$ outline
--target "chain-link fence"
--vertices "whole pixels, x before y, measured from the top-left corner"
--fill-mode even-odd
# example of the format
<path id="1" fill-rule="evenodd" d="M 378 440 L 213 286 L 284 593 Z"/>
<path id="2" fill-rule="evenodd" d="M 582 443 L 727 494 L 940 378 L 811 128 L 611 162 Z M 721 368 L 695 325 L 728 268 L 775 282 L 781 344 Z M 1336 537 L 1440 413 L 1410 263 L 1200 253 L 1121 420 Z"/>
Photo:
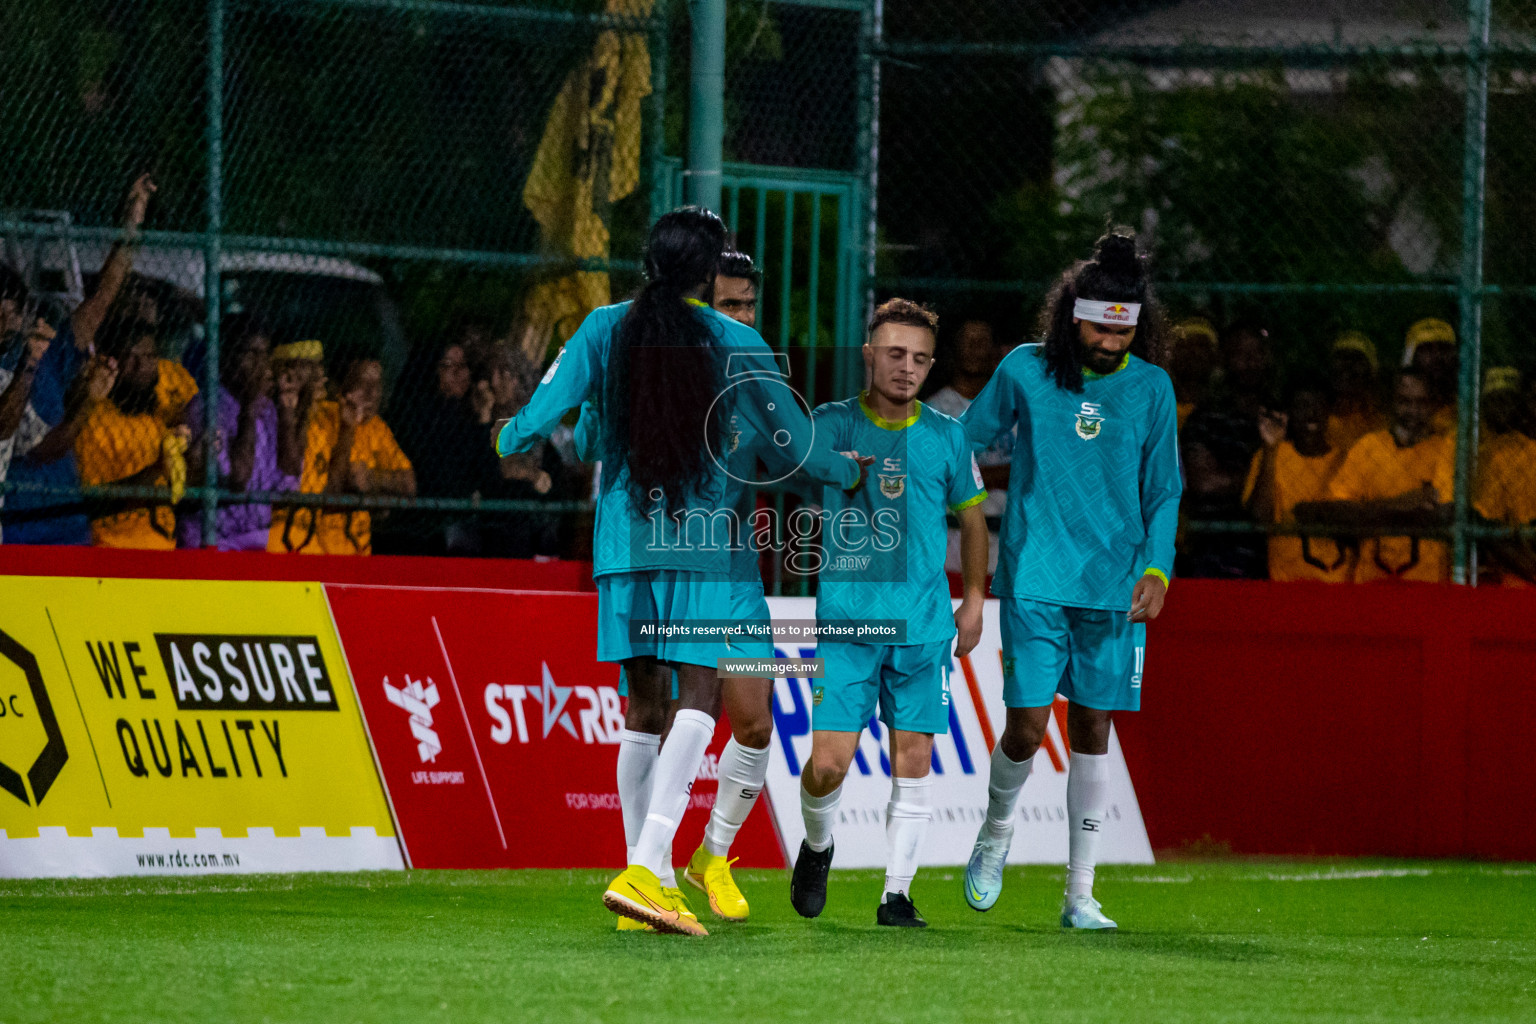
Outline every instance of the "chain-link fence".
<path id="1" fill-rule="evenodd" d="M 1510 3 L 1486 3 L 1247 3 L 1240 0 L 1018 4 L 889 5 L 874 52 L 881 58 L 878 292 L 928 298 L 955 321 L 984 320 L 1004 348 L 1028 339 L 1051 282 L 1109 223 L 1131 225 L 1155 254 L 1161 296 L 1179 327 L 1170 366 L 1179 398 L 1186 490 L 1179 570 L 1185 575 L 1332 579 L 1450 579 L 1462 567 L 1511 581 L 1535 579 L 1528 546 L 1505 539 L 1474 543 L 1492 527 L 1527 526 L 1536 512 L 1536 399 L 1532 312 L 1530 147 L 1520 143 L 1522 116 L 1536 99 L 1536 7 Z"/>
<path id="2" fill-rule="evenodd" d="M 547 353 L 592 308 L 633 287 L 661 139 L 666 33 L 652 0 L 450 3 L 422 0 L 21 0 L 0 10 L 0 137 L 6 140 L 0 204 L 6 263 L 26 287 L 12 287 L 5 366 L 21 366 L 35 309 L 61 334 L 39 369 L 46 422 L 81 420 L 74 444 L 12 459 L 6 511 L 7 540 L 82 540 L 88 518 L 96 541 L 168 545 L 214 525 L 221 542 L 255 520 L 240 509 L 274 505 L 273 549 L 580 554 L 573 516 L 585 509 L 590 476 L 560 439 L 529 458 L 497 465 L 488 442 L 490 422 L 522 401 Z M 192 471 L 178 514 L 181 536 L 117 536 L 103 526 L 127 514 L 162 526 L 170 512 L 147 499 L 187 467 Z M 108 400 L 131 424 L 90 422 L 83 393 L 92 353 L 115 359 Z M 139 173 L 154 180 L 137 246 L 113 249 L 131 227 L 118 204 Z M 161 394 L 139 401 L 131 352 L 140 331 L 155 338 Z M 206 395 L 222 390 L 215 413 L 169 386 L 187 370 Z M 185 420 L 193 438 L 184 457 L 157 443 Z M 241 356 L 263 348 L 276 354 L 270 373 Z M 142 444 L 116 444 L 106 426 L 124 428 Z M 81 495 L 78 484 L 121 485 Z M 215 442 L 199 444 L 205 418 Z M 238 544 L 267 546 L 251 531 Z M 251 440 L 262 454 L 248 467 Z"/>
<path id="3" fill-rule="evenodd" d="M 857 386 L 859 326 L 870 299 L 899 294 L 932 302 L 945 317 L 944 352 L 931 386 L 969 390 L 957 351 L 985 323 L 999 350 L 1028 339 L 1049 284 L 1109 222 L 1132 225 L 1155 253 L 1162 297 L 1180 328 L 1173 354 L 1188 489 L 1180 568 L 1187 574 L 1450 577 L 1458 565 L 1521 580 L 1536 558 L 1509 530 L 1536 520 L 1536 364 L 1530 326 L 1536 306 L 1532 148 L 1521 137 L 1536 95 L 1536 6 L 1519 2 L 1251 3 L 1244 0 L 1017 4 L 1003 0 L 735 0 L 728 5 L 724 217 L 764 272 L 757 324 L 821 401 Z M 648 219 L 680 198 L 687 121 L 688 11 L 678 0 L 14 0 L 0 11 L 0 203 L 7 370 L 24 368 L 34 312 L 58 332 L 30 385 L 43 428 L 18 429 L 5 492 L 7 541 L 110 540 L 113 523 L 153 546 L 226 541 L 272 549 L 583 556 L 591 481 L 562 431 L 535 456 L 496 464 L 485 441 L 491 421 L 523 402 L 547 359 L 589 308 L 629 293 Z M 129 186 L 146 172 L 155 184 L 139 228 Z M 127 423 L 89 419 L 93 386 Z M 1423 378 L 1393 379 L 1406 354 Z"/>

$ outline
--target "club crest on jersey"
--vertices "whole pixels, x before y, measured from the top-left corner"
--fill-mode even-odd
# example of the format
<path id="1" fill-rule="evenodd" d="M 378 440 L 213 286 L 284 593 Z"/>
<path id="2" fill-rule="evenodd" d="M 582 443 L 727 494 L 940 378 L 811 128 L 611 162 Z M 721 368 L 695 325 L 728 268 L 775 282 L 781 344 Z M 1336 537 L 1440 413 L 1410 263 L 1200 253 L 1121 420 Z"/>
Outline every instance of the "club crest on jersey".
<path id="1" fill-rule="evenodd" d="M 892 500 L 899 498 L 904 492 L 906 474 L 892 475 L 880 474 L 879 477 L 881 494 L 885 497 Z"/>
<path id="2" fill-rule="evenodd" d="M 728 453 L 735 453 L 738 449 L 741 438 L 741 431 L 737 430 L 729 431 L 728 446 Z"/>
<path id="3" fill-rule="evenodd" d="M 1085 440 L 1092 440 L 1097 438 L 1101 432 L 1103 421 L 1100 404 L 1095 403 L 1083 402 L 1076 416 L 1075 429 L 1078 436 Z"/>

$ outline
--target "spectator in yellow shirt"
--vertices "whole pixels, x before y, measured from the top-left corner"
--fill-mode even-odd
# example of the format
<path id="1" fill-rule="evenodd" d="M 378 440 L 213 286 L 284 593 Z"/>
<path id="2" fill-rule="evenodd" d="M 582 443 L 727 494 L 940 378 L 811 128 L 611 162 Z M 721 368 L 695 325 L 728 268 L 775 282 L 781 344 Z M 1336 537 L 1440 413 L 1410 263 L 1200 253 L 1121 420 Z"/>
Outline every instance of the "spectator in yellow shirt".
<path id="1" fill-rule="evenodd" d="M 1327 501 L 1304 503 L 1295 508 L 1297 520 L 1360 528 L 1362 534 L 1392 528 L 1433 529 L 1450 523 L 1454 474 L 1454 437 L 1433 431 L 1432 421 L 1435 405 L 1428 382 L 1415 370 L 1400 371 L 1394 386 L 1392 427 L 1364 436 L 1350 450 L 1329 485 Z M 1449 580 L 1450 552 L 1446 541 L 1390 534 L 1363 538 L 1355 575 L 1356 583 L 1389 578 L 1434 582 Z"/>
<path id="2" fill-rule="evenodd" d="M 1334 341 L 1330 349 L 1329 369 L 1333 398 L 1327 426 L 1329 446 L 1345 453 L 1362 436 L 1388 427 L 1388 420 L 1381 408 L 1378 357 L 1374 343 L 1362 332 L 1352 330 L 1340 334 Z"/>
<path id="3" fill-rule="evenodd" d="M 292 414 L 299 436 L 301 463 L 300 493 L 319 493 L 318 487 L 312 491 L 303 491 L 303 468 L 306 452 L 325 443 L 315 416 L 327 399 L 327 377 L 324 365 L 324 349 L 321 340 L 307 339 L 278 344 L 272 348 L 270 357 L 281 400 L 294 402 Z M 273 505 L 267 550 L 276 553 L 291 552 L 311 541 L 315 522 L 311 515 L 312 506 L 301 508 Z"/>
<path id="4" fill-rule="evenodd" d="M 174 477 L 185 478 L 184 452 L 187 429 L 182 423 L 187 405 L 198 392 L 191 375 L 178 363 L 158 358 L 154 326 L 138 320 L 121 320 L 110 323 L 97 339 L 98 354 L 115 363 L 117 377 L 107 397 L 90 408 L 74 444 L 82 486 L 113 484 L 121 486 L 166 487 Z M 124 498 L 99 501 L 91 522 L 92 542 L 94 546 L 147 549 L 174 549 L 175 516 L 170 505 L 143 498 Z"/>
<path id="5" fill-rule="evenodd" d="M 1434 432 L 1455 434 L 1457 430 L 1458 355 L 1456 333 L 1448 322 L 1433 317 L 1414 322 L 1406 333 L 1403 366 L 1419 372 L 1427 382 L 1435 406 L 1431 422 Z"/>
<path id="6" fill-rule="evenodd" d="M 340 400 L 320 402 L 309 417 L 300 492 L 307 494 L 369 494 L 415 496 L 416 486 L 413 468 L 379 413 L 383 391 L 382 365 L 374 358 L 354 361 L 343 379 Z M 313 507 L 293 507 L 275 512 L 269 550 L 317 554 L 371 555 L 371 517 L 368 511 L 357 508 L 324 510 L 316 518 Z"/>
<path id="7" fill-rule="evenodd" d="M 1327 437 L 1329 389 L 1322 380 L 1308 380 L 1293 386 L 1287 414 L 1262 413 L 1258 426 L 1265 446 L 1253 458 L 1242 500 L 1255 520 L 1263 524 L 1294 525 L 1297 504 L 1329 500 L 1329 485 L 1347 453 L 1343 449 L 1331 447 Z M 1281 581 L 1311 580 L 1329 582 L 1350 582 L 1353 576 L 1359 548 L 1322 536 L 1271 536 L 1268 542 L 1269 579 Z"/>
<path id="8" fill-rule="evenodd" d="M 1480 435 L 1480 455 L 1517 435 L 1523 413 L 1522 375 L 1516 367 L 1496 366 L 1485 369 L 1480 397 L 1482 420 Z"/>
<path id="9" fill-rule="evenodd" d="M 1510 368 L 1491 368 L 1485 376 L 1484 407 L 1487 434 L 1480 448 L 1477 482 L 1474 493 L 1475 512 L 1495 526 L 1524 527 L 1536 522 L 1536 441 L 1515 427 L 1528 408 L 1536 404 L 1536 389 L 1528 382 L 1520 388 L 1518 372 Z M 1536 584 L 1536 553 L 1529 539 L 1516 537 L 1485 541 L 1481 547 L 1486 556 L 1486 566 L 1478 582 L 1496 582 L 1513 588 Z"/>

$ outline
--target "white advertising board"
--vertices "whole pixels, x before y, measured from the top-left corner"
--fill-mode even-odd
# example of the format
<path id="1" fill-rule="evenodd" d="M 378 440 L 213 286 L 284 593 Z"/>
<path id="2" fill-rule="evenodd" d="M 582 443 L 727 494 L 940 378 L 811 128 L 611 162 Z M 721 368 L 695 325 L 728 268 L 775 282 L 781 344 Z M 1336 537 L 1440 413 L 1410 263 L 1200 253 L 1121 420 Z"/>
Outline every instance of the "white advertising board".
<path id="1" fill-rule="evenodd" d="M 924 866 L 964 865 L 986 812 L 990 748 L 1004 726 L 1003 686 L 997 600 L 987 600 L 982 637 L 975 651 L 951 664 L 950 733 L 935 738 L 932 793 L 933 821 L 921 853 Z M 1020 797 L 1009 863 L 1066 864 L 1068 852 L 1066 797 L 1068 750 L 1065 740 L 1065 702 L 1058 698 L 1045 740 L 1037 754 L 1032 774 Z M 862 734 L 856 759 L 845 781 L 835 830 L 837 868 L 882 867 L 886 864 L 885 809 L 890 796 L 889 744 L 883 724 L 873 718 Z M 766 786 L 774 817 L 791 864 L 804 836 L 799 797 L 801 768 L 812 751 L 812 681 L 801 677 L 777 680 L 774 701 L 775 735 Z M 1105 830 L 1099 850 L 1101 863 L 1151 864 L 1153 855 L 1117 736 L 1109 741 L 1112 770 Z M 769 598 L 774 620 L 815 620 L 813 598 Z M 779 656 L 813 658 L 815 649 L 778 642 Z"/>

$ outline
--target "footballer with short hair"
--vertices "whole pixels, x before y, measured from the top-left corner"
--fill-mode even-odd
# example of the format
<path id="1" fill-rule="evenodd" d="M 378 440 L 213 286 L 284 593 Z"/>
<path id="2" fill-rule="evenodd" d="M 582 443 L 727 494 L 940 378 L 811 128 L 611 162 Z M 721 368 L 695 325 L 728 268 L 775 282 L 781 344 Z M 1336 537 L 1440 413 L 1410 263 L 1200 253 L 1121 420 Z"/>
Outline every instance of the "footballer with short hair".
<path id="1" fill-rule="evenodd" d="M 952 654 L 963 657 L 975 647 L 981 634 L 989 532 L 980 506 L 987 494 L 961 423 L 915 399 L 932 367 L 938 316 L 914 302 L 894 298 L 876 309 L 862 350 L 870 386 L 858 397 L 817 407 L 813 422 L 834 448 L 870 462 L 867 485 L 851 495 L 828 497 L 823 525 L 827 560 L 818 577 L 817 616 L 819 625 L 904 619 L 905 635 L 887 643 L 821 636 L 817 647 L 826 673 L 813 688 L 813 749 L 802 776 L 801 801 L 806 833 L 794 866 L 790 899 L 801 916 L 818 917 L 824 906 L 841 787 L 864 730 L 877 710 L 890 734 L 891 796 L 886 809 L 888 858 L 885 888 L 875 918 L 881 926 L 926 927 L 909 894 L 929 820 L 933 735 L 948 732 L 950 724 L 949 672 Z M 960 609 L 953 608 L 945 567 L 948 536 L 946 510 L 960 519 L 964 590 Z"/>

